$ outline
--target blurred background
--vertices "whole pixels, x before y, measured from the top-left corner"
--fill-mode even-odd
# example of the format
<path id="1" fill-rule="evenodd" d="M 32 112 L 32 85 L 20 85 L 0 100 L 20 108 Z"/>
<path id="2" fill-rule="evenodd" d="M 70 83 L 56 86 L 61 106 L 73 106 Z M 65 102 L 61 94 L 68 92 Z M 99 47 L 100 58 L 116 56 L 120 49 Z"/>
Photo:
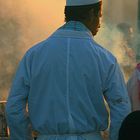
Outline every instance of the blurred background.
<path id="1" fill-rule="evenodd" d="M 5 107 L 5 101 L 7 98 L 12 81 L 14 75 L 17 68 L 19 62 L 23 56 L 25 52 L 35 44 L 45 39 L 49 36 L 58 28 L 64 24 L 64 12 L 65 0 L 4 0 L 0 0 L 0 137 L 4 137 L 8 135 L 4 109 Z M 101 27 L 97 35 L 94 39 L 105 48 L 112 52 L 116 56 L 119 63 L 122 69 L 126 82 L 134 69 L 135 65 L 139 61 L 137 56 L 140 56 L 140 22 L 140 0 L 107 0 L 103 0 L 103 14 Z"/>
<path id="2" fill-rule="evenodd" d="M 13 77 L 18 64 L 20 60 L 23 56 L 26 51 L 35 44 L 45 39 L 50 35 L 60 26 L 64 24 L 64 12 L 65 0 L 49 0 L 0 0 L 0 100 L 6 100 Z M 126 71 L 130 69 L 129 65 L 132 64 L 135 58 L 135 50 L 138 45 L 140 23 L 139 25 L 140 15 L 140 0 L 116 0 L 118 1 L 110 0 L 103 0 L 103 13 L 102 24 L 99 32 L 95 38 L 95 40 L 99 43 L 104 47 L 108 49 L 117 57 L 118 61 L 121 65 L 122 69 L 126 66 Z M 125 54 L 126 56 L 130 53 L 130 58 L 124 58 Z M 129 74 L 126 76 L 124 71 L 125 76 L 127 81 Z M 126 46 L 129 46 L 128 53 Z M 132 62 L 128 59 L 132 58 Z"/>

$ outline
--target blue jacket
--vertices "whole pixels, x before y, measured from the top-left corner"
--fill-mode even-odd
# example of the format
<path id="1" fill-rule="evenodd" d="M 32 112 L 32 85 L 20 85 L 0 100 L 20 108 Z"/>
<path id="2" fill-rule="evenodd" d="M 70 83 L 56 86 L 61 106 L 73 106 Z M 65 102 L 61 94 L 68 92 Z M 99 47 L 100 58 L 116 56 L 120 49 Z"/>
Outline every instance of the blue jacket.
<path id="1" fill-rule="evenodd" d="M 46 40 L 36 45 L 27 51 L 20 63 L 18 68 L 11 88 L 6 107 L 7 119 L 10 130 L 11 140 L 28 140 L 32 139 L 31 134 L 31 129 L 38 131 L 41 134 L 55 134 L 76 133 L 80 133 L 100 131 L 107 129 L 109 122 L 109 112 L 106 107 L 105 100 L 108 104 L 110 109 L 110 136 L 111 140 L 117 140 L 117 136 L 119 128 L 123 119 L 130 111 L 130 104 L 127 93 L 123 77 L 116 59 L 113 55 L 94 41 L 90 31 L 80 22 L 71 21 L 67 23 L 55 32 Z M 27 114 L 26 107 L 28 102 L 28 112 Z"/>

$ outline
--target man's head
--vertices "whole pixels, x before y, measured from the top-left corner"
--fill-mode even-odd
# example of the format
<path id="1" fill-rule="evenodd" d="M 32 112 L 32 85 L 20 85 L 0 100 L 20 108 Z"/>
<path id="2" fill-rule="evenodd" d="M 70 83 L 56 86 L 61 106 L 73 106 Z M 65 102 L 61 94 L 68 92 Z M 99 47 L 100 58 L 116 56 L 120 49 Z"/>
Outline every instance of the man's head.
<path id="1" fill-rule="evenodd" d="M 100 19 L 102 15 L 102 9 L 101 11 L 102 4 L 102 0 L 67 0 L 66 6 L 65 9 L 65 20 L 66 22 L 71 21 L 79 21 L 86 25 L 92 33 L 94 37 L 98 31 L 98 28 L 100 28 Z"/>

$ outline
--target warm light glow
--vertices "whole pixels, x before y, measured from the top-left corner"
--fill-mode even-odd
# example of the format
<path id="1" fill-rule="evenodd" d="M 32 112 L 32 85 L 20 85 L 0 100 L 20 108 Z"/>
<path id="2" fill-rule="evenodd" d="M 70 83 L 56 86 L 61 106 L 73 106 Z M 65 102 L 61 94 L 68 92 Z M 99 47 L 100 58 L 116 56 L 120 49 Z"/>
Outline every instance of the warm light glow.
<path id="1" fill-rule="evenodd" d="M 25 0 L 24 2 L 26 3 L 25 7 L 31 16 L 30 17 L 32 22 L 31 24 L 40 30 L 46 30 L 46 32 L 50 33 L 64 23 L 64 12 L 65 0 L 59 0 L 61 1 L 55 0 Z"/>
<path id="2" fill-rule="evenodd" d="M 64 23 L 64 14 L 65 0 L 59 0 L 61 1 L 55 0 L 8 0 L 4 1 L 0 1 L 0 37 L 1 38 L 0 45 L 0 60 L 2 60 L 0 63 L 0 80 L 1 78 L 0 87 L 0 101 L 6 99 L 8 94 L 9 94 L 9 89 L 11 85 L 12 81 L 12 76 L 15 72 L 18 63 L 23 56 L 25 52 L 35 44 L 45 39 Z M 1 59 L 5 59 L 4 61 Z"/>
<path id="3" fill-rule="evenodd" d="M 0 63 L 0 100 L 5 100 L 9 92 L 9 89 L 12 82 L 12 77 L 15 72 L 18 63 L 23 56 L 25 52 L 35 44 L 43 40 L 48 38 L 48 36 L 52 34 L 57 28 L 64 24 L 64 9 L 66 0 L 0 0 L 0 39 L 1 37 L 0 46 L 0 60 L 2 60 Z M 101 23 L 101 27 L 97 35 L 94 39 L 100 44 L 106 48 L 114 54 L 117 58 L 119 63 L 122 63 L 124 55 L 120 49 L 122 37 L 116 29 L 116 25 L 121 22 L 128 22 L 133 26 L 131 27 L 136 27 L 137 18 L 137 4 L 138 0 L 134 1 L 136 2 L 126 0 L 122 1 L 122 0 L 115 1 L 110 0 L 106 1 L 103 1 L 103 22 Z M 4 62 L 3 60 L 4 57 Z"/>

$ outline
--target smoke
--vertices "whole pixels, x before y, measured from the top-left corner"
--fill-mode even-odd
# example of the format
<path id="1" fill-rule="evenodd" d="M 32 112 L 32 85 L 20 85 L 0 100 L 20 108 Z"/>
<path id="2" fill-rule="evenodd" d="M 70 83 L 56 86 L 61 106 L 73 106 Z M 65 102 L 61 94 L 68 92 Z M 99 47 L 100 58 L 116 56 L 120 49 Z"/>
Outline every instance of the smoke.
<path id="1" fill-rule="evenodd" d="M 5 0 L 0 0 L 0 59 L 0 100 L 4 100 L 6 99 L 12 82 L 13 76 L 16 70 L 18 64 L 20 60 L 26 51 L 28 49 L 38 42 L 39 42 L 47 38 L 53 32 L 64 23 L 64 12 L 65 0 L 60 0 L 58 3 L 58 0 L 11 0 L 3 1 Z M 103 22 L 102 27 L 100 31 L 95 39 L 104 47 L 111 51 L 118 59 L 119 63 L 123 63 L 123 53 L 118 49 L 123 38 L 121 33 L 116 29 L 116 25 L 121 22 L 129 22 L 135 29 L 136 25 L 136 19 L 137 15 L 136 14 L 137 10 L 136 6 L 137 0 L 135 2 L 126 0 L 124 1 L 120 0 L 116 1 L 109 0 L 107 1 L 103 1 L 104 10 L 103 15 Z M 125 10 L 128 9 L 130 10 Z"/>
<path id="2" fill-rule="evenodd" d="M 96 37 L 95 35 L 95 40 L 105 48 L 111 52 L 117 59 L 117 60 L 121 67 L 121 69 L 124 75 L 124 76 L 126 83 L 132 73 L 135 67 L 137 62 L 136 57 L 137 55 L 139 58 L 139 63 L 140 61 L 140 57 L 139 52 L 140 54 L 139 43 L 139 38 L 140 38 L 139 34 L 136 33 L 138 32 L 133 32 L 135 31 L 129 33 L 129 30 L 124 31 L 126 30 L 125 29 L 121 31 L 117 28 L 118 25 L 106 23 L 104 22 L 101 26 L 101 28 L 98 33 Z M 120 24 L 124 24 L 128 25 L 126 23 L 122 23 Z M 129 29 L 131 29 L 130 27 Z"/>
<path id="3" fill-rule="evenodd" d="M 103 22 L 101 28 L 99 32 L 95 38 L 97 42 L 110 51 L 115 55 L 122 69 L 124 75 L 126 83 L 134 69 L 136 64 L 135 55 L 138 55 L 140 52 L 137 51 L 139 47 L 139 36 L 137 27 L 138 5 L 138 0 L 133 1 L 123 0 L 125 1 L 119 0 L 115 1 L 110 0 L 106 1 L 103 1 Z M 133 36 L 134 36 L 130 42 L 130 38 L 131 34 L 129 32 L 127 33 L 126 34 L 125 30 L 120 31 L 117 27 L 121 23 L 130 25 L 133 30 Z"/>
<path id="4" fill-rule="evenodd" d="M 116 27 L 112 27 L 111 23 L 109 26 L 104 23 L 103 23 L 99 32 L 95 38 L 95 40 L 105 48 L 111 52 L 117 57 L 119 63 L 122 63 L 123 61 L 123 52 L 122 54 L 120 46 L 121 44 L 119 43 L 122 43 L 122 38 L 123 38 L 122 34 L 118 31 Z"/>
<path id="5" fill-rule="evenodd" d="M 17 64 L 19 60 L 20 50 L 20 45 L 19 43 L 21 39 L 20 36 L 21 32 L 20 25 L 16 18 L 15 17 L 15 13 L 13 12 L 12 11 L 11 7 L 13 6 L 14 9 L 14 3 L 7 3 L 3 1 L 0 1 L 0 38 L 0 68 L 1 66 L 0 73 L 0 100 L 2 100 L 6 97 L 8 93 L 7 93 L 9 88 L 12 77 L 13 74 L 16 68 Z"/>
<path id="6" fill-rule="evenodd" d="M 64 20 L 63 12 L 64 10 L 65 0 L 61 0 L 58 4 L 57 0 L 50 1 L 52 2 L 44 0 L 36 1 L 30 0 L 32 1 L 26 0 L 10 0 L 6 1 L 0 0 L 0 54 L 0 68 L 1 66 L 0 73 L 0 100 L 4 100 L 6 99 L 12 82 L 13 76 L 20 60 L 26 51 L 28 49 L 38 42 L 45 39 L 57 28 L 63 24 Z"/>

